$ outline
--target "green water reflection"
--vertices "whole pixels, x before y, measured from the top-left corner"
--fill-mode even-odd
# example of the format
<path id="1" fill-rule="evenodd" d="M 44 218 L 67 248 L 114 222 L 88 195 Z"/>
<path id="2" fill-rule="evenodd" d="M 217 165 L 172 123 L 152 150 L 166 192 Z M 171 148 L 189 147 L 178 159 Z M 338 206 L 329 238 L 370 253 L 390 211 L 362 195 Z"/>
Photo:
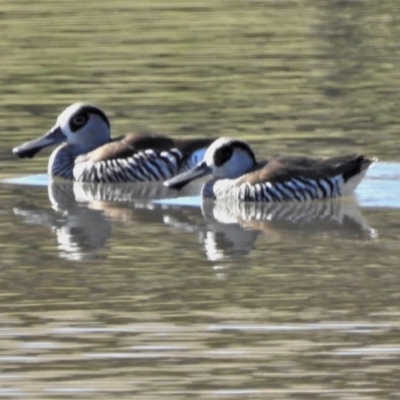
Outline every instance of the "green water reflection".
<path id="1" fill-rule="evenodd" d="M 89 397 L 106 398 L 283 398 L 377 399 L 397 396 L 399 368 L 398 245 L 400 233 L 397 208 L 356 207 L 362 218 L 361 230 L 345 227 L 333 229 L 299 228 L 292 230 L 264 219 L 245 226 L 206 221 L 200 209 L 153 206 L 136 202 L 72 201 L 73 210 L 51 203 L 46 188 L 0 185 L 0 297 L 0 396 L 31 398 Z M 384 160 L 398 161 L 399 95 L 399 14 L 397 2 L 368 0 L 274 1 L 209 0 L 70 2 L 40 0 L 36 1 L 0 1 L 1 59 L 0 138 L 1 178 L 45 172 L 49 150 L 32 160 L 16 160 L 9 149 L 48 130 L 64 107 L 76 101 L 91 101 L 104 108 L 111 120 L 114 135 L 142 128 L 178 136 L 231 135 L 250 140 L 259 157 L 277 153 L 332 155 L 360 150 Z M 94 242 L 85 229 L 85 220 L 99 237 Z M 237 237 L 242 247 L 234 252 Z"/>

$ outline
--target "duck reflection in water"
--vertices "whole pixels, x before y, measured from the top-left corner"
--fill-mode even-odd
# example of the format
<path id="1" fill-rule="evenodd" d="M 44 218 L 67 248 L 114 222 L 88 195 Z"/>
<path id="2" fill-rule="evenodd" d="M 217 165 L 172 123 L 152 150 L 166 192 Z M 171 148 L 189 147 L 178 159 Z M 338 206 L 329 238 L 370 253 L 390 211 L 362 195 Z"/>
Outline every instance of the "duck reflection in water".
<path id="1" fill-rule="evenodd" d="M 112 233 L 112 225 L 119 222 L 130 224 L 134 223 L 141 227 L 143 224 L 156 223 L 163 224 L 164 220 L 178 220 L 180 214 L 184 214 L 180 209 L 172 207 L 158 206 L 152 203 L 152 199 L 171 196 L 171 192 L 160 183 L 152 182 L 125 184 L 103 184 L 83 183 L 53 180 L 49 183 L 48 192 L 51 208 L 45 208 L 25 203 L 13 208 L 14 213 L 24 218 L 26 223 L 44 226 L 48 226 L 55 233 L 58 244 L 59 257 L 74 260 L 82 260 L 98 256 L 99 250 L 103 248 Z M 184 194 L 190 196 L 199 192 L 201 185 L 188 187 Z M 203 220 L 200 212 L 196 209 L 199 221 Z"/>
<path id="2" fill-rule="evenodd" d="M 103 213 L 99 210 L 91 210 L 82 203 L 76 202 L 72 183 L 65 183 L 59 184 L 52 182 L 48 187 L 48 193 L 52 208 L 44 208 L 33 204 L 25 205 L 20 204 L 13 209 L 14 214 L 24 218 L 25 223 L 49 227 L 55 235 L 58 243 L 57 247 L 60 258 L 71 260 L 82 260 L 92 258 L 96 256 L 96 252 L 104 246 L 111 234 L 111 221 L 103 216 Z"/>
<path id="3" fill-rule="evenodd" d="M 377 232 L 369 226 L 368 222 L 362 215 L 356 202 L 352 199 L 334 200 L 303 203 L 234 203 L 214 202 L 206 200 L 202 202 L 202 212 L 207 224 L 207 232 L 203 239 L 208 258 L 213 261 L 234 257 L 241 254 L 246 254 L 251 250 L 258 235 L 262 233 L 267 243 L 286 240 L 290 238 L 307 238 L 329 239 L 336 238 L 340 240 L 374 240 L 377 236 Z"/>
<path id="4" fill-rule="evenodd" d="M 105 245 L 112 232 L 112 225 L 119 223 L 136 226 L 138 234 L 146 224 L 166 224 L 179 231 L 198 234 L 208 259 L 213 262 L 234 259 L 246 256 L 253 248 L 260 233 L 267 242 L 285 240 L 289 237 L 316 237 L 320 240 L 336 238 L 340 240 L 371 240 L 376 238 L 377 234 L 362 215 L 356 202 L 353 198 L 297 203 L 258 203 L 236 202 L 216 202 L 205 199 L 201 199 L 201 208 L 195 207 L 179 206 L 178 199 L 174 205 L 166 205 L 154 204 L 153 199 L 170 197 L 175 193 L 157 183 L 149 183 L 125 185 L 88 184 L 54 181 L 47 187 L 52 209 L 45 209 L 32 206 L 14 207 L 14 213 L 25 218 L 26 223 L 48 226 L 56 233 L 59 255 L 63 258 L 78 260 L 95 257 Z M 184 195 L 191 196 L 199 193 L 202 183 L 193 183 L 185 188 Z M 171 244 L 175 240 L 172 233 Z"/>

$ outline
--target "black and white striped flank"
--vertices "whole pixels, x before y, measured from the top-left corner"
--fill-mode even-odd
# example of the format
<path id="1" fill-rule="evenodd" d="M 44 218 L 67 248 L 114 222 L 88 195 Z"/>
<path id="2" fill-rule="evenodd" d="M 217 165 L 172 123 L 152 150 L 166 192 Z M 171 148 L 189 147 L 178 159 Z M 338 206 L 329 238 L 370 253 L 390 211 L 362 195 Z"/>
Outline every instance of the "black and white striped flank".
<path id="1" fill-rule="evenodd" d="M 74 177 L 76 181 L 81 182 L 106 183 L 111 183 L 143 181 L 158 181 L 167 179 L 180 172 L 180 164 L 183 157 L 182 153 L 177 149 L 172 149 L 169 151 L 162 151 L 148 150 L 137 153 L 131 157 L 127 158 L 120 158 L 96 162 L 87 161 L 75 164 L 74 171 Z"/>
<path id="2" fill-rule="evenodd" d="M 269 182 L 254 184 L 244 183 L 236 188 L 238 200 L 243 201 L 268 202 L 301 201 L 305 201 L 317 199 L 339 198 L 342 194 L 342 188 L 344 184 L 343 176 L 340 175 L 332 177 L 328 177 L 315 180 L 297 177 L 287 181 L 273 183 Z"/>

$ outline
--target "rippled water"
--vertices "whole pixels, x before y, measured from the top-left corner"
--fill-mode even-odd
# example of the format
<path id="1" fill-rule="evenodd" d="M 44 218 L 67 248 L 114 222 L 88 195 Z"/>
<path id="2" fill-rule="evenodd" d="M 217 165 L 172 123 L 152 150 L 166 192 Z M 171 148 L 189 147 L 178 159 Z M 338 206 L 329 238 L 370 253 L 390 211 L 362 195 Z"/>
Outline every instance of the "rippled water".
<path id="1" fill-rule="evenodd" d="M 376 399 L 397 397 L 400 370 L 399 321 L 399 215 L 400 171 L 398 138 L 399 120 L 399 13 L 396 1 L 219 1 L 161 1 L 67 2 L 42 0 L 34 2 L 1 2 L 2 58 L 0 124 L 1 146 L 0 229 L 0 398 L 213 398 L 290 399 L 295 398 Z M 277 153 L 323 155 L 361 151 L 380 158 L 358 189 L 354 199 L 306 204 L 270 205 L 243 204 L 232 206 L 202 202 L 198 195 L 202 183 L 194 183 L 182 192 L 172 192 L 158 184 L 118 185 L 87 185 L 48 181 L 45 173 L 49 150 L 32 160 L 16 160 L 9 149 L 50 129 L 60 111 L 74 101 L 94 101 L 110 115 L 114 135 L 134 129 L 147 129 L 180 136 L 229 135 L 249 140 L 259 157 Z"/>

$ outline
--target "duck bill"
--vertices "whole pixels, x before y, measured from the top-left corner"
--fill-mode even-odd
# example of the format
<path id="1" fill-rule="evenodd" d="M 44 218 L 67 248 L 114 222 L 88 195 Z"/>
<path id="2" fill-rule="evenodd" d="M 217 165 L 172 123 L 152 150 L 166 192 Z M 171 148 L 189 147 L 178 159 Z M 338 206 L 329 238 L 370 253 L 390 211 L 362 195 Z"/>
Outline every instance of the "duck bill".
<path id="1" fill-rule="evenodd" d="M 210 166 L 209 168 L 204 160 L 191 169 L 176 176 L 164 182 L 164 185 L 170 188 L 179 190 L 189 183 L 195 179 L 202 177 L 211 173 L 212 172 Z"/>
<path id="2" fill-rule="evenodd" d="M 35 154 L 44 148 L 53 145 L 58 144 L 66 140 L 60 128 L 61 127 L 54 127 L 48 132 L 44 135 L 36 139 L 34 139 L 14 148 L 13 151 L 14 154 L 21 158 L 31 158 L 35 156 Z"/>

